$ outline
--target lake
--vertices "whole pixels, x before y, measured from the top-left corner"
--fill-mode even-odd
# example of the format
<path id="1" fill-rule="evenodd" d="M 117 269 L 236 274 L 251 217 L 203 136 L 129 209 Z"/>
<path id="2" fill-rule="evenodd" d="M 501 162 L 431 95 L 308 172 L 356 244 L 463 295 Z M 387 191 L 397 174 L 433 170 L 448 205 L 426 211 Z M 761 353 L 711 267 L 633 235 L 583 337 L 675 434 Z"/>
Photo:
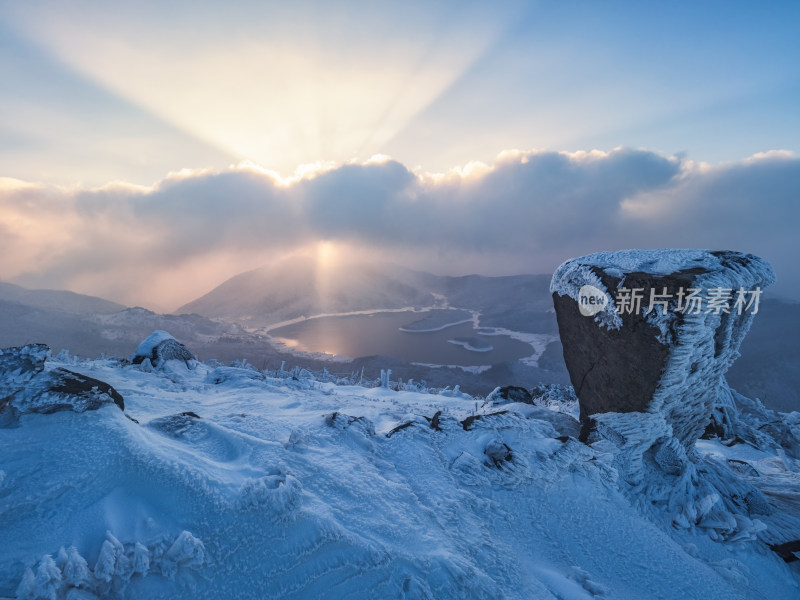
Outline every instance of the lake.
<path id="1" fill-rule="evenodd" d="M 532 347 L 528 344 L 505 335 L 487 335 L 485 329 L 475 330 L 469 314 L 464 311 L 438 309 L 425 312 L 380 312 L 352 315 L 317 317 L 269 330 L 269 334 L 293 350 L 313 353 L 320 352 L 354 358 L 375 355 L 391 356 L 410 362 L 445 365 L 478 366 L 518 360 L 534 353 Z M 447 327 L 447 323 L 458 323 Z"/>

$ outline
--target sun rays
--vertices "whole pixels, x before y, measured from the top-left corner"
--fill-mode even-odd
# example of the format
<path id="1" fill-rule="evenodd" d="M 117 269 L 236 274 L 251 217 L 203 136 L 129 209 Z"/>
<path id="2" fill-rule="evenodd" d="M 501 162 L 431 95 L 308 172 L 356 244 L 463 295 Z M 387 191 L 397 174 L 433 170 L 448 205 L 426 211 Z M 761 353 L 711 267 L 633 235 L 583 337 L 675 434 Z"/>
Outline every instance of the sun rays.
<path id="1" fill-rule="evenodd" d="M 79 19 L 71 18 L 56 4 L 43 15 L 18 11 L 16 22 L 26 36 L 58 57 L 62 64 L 172 126 L 240 160 L 248 160 L 285 175 L 293 173 L 298 165 L 330 161 L 341 163 L 376 155 L 478 60 L 496 38 L 503 24 L 483 23 L 477 30 L 456 15 L 434 14 L 418 21 L 408 36 L 388 36 L 391 18 L 406 28 L 417 15 L 396 8 L 367 27 L 339 14 L 339 32 L 323 27 L 328 10 L 318 6 L 312 15 L 303 15 L 303 27 L 291 36 L 267 14 L 253 15 L 253 23 L 227 27 L 203 8 L 201 18 L 169 30 L 169 14 L 163 23 L 148 23 L 147 10 L 88 11 Z M 291 12 L 285 18 L 300 18 Z"/>

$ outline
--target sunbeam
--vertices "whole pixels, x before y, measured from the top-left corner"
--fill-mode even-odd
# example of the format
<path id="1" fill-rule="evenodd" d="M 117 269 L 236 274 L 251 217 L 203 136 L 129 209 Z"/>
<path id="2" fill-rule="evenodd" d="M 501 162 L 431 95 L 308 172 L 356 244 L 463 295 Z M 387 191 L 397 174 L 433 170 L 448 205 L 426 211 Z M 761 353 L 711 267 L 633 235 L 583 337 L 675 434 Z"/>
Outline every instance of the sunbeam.
<path id="1" fill-rule="evenodd" d="M 57 3 L 45 14 L 32 15 L 21 9 L 15 21 L 24 33 L 87 78 L 193 136 L 241 160 L 249 160 L 288 175 L 299 165 L 324 160 L 342 162 L 374 155 L 468 69 L 497 36 L 511 16 L 476 15 L 475 10 L 458 13 L 438 13 L 420 23 L 410 38 L 384 37 L 390 25 L 380 20 L 370 32 L 345 21 L 341 32 L 326 31 L 321 25 L 327 13 L 322 7 L 308 26 L 315 34 L 312 38 L 287 36 L 276 23 L 260 15 L 249 28 L 234 30 L 222 40 L 205 28 L 217 23 L 197 22 L 197 29 L 164 31 L 165 23 L 156 25 L 147 21 L 140 10 L 124 9 L 125 18 L 100 11 L 83 13 L 80 19 L 72 18 Z M 415 12 L 396 9 L 391 18 L 405 22 L 416 17 Z M 347 35 L 348 45 L 337 44 L 339 35 Z M 475 17 L 483 18 L 476 29 Z"/>

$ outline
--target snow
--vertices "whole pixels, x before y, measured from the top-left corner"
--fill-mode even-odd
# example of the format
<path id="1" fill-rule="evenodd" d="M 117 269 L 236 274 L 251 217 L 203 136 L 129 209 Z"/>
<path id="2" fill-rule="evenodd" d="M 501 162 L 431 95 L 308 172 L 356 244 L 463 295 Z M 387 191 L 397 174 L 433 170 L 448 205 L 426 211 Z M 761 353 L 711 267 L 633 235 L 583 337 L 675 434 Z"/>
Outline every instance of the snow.
<path id="1" fill-rule="evenodd" d="M 485 341 L 477 337 L 459 337 L 448 340 L 449 343 L 460 346 L 469 351 L 476 352 L 488 352 L 493 350 L 493 347 Z"/>
<path id="2" fill-rule="evenodd" d="M 171 334 L 163 330 L 156 330 L 139 344 L 137 348 L 131 357 L 132 360 L 137 357 L 151 357 L 154 349 L 162 342 L 175 339 Z"/>
<path id="3" fill-rule="evenodd" d="M 412 362 L 411 365 L 433 368 L 444 368 L 459 369 L 465 372 L 476 374 L 479 374 L 492 368 L 492 365 L 465 366 L 463 365 L 443 365 L 431 363 Z"/>
<path id="4" fill-rule="evenodd" d="M 597 267 L 610 274 L 621 278 L 625 273 L 644 272 L 659 275 L 667 275 L 685 269 L 700 267 L 712 271 L 719 271 L 723 259 L 707 250 L 697 249 L 663 248 L 665 249 L 635 249 L 597 252 L 565 262 L 557 269 L 556 273 L 575 260 L 583 265 Z M 738 270 L 740 273 L 746 271 L 767 275 L 768 284 L 774 282 L 774 273 L 768 263 L 753 255 L 745 255 L 748 259 L 749 265 Z M 557 281 L 554 275 L 553 282 Z M 551 289 L 551 293 L 557 290 Z"/>
<path id="5" fill-rule="evenodd" d="M 111 384 L 125 397 L 125 413 L 110 405 L 96 411 L 22 415 L 17 427 L 0 430 L 0 540 L 0 595 L 27 598 L 307 598 L 311 597 L 611 599 L 672 598 L 702 599 L 789 598 L 800 595 L 800 572 L 768 549 L 763 540 L 797 530 L 800 469 L 796 447 L 725 445 L 721 440 L 704 440 L 688 450 L 670 443 L 669 425 L 656 414 L 643 427 L 632 414 L 605 417 L 607 435 L 588 445 L 575 441 L 574 398 L 566 387 L 546 391 L 547 405 L 478 403 L 455 388 L 447 395 L 338 385 L 304 376 L 275 376 L 245 367 L 174 364 L 169 371 L 147 371 L 112 360 L 69 362 L 69 368 Z M 730 504 L 731 494 L 752 489 L 760 479 L 774 513 L 756 516 Z M 732 395 L 737 431 L 745 435 L 768 415 Z M 799 433 L 799 415 L 773 426 L 786 440 Z M 760 476 L 746 477 L 728 467 L 728 458 L 749 462 Z M 655 471 L 650 457 L 655 452 L 664 470 Z"/>
<path id="6" fill-rule="evenodd" d="M 596 273 L 597 269 L 621 279 L 620 286 L 624 286 L 624 275 L 634 272 L 642 272 L 657 275 L 667 275 L 683 270 L 695 268 L 706 269 L 707 273 L 699 275 L 695 282 L 696 286 L 704 290 L 721 289 L 737 290 L 741 287 L 750 290 L 758 286 L 765 287 L 775 282 L 775 275 L 771 266 L 764 260 L 751 254 L 729 253 L 717 253 L 706 250 L 666 248 L 667 249 L 603 251 L 565 261 L 556 270 L 551 281 L 550 292 L 568 296 L 578 301 L 578 293 L 583 285 L 591 285 L 607 295 L 607 304 L 595 317 L 595 322 L 600 326 L 616 330 L 623 325 L 613 298 Z"/>
<path id="7" fill-rule="evenodd" d="M 551 281 L 550 292 L 568 296 L 578 302 L 580 289 L 587 285 L 593 287 L 605 294 L 607 300 L 603 309 L 594 315 L 594 320 L 599 326 L 611 329 L 619 329 L 622 325 L 622 320 L 617 310 L 613 298 L 604 284 L 592 268 L 596 265 L 583 264 L 583 258 L 566 261 L 556 269 Z M 592 257 L 596 255 L 588 255 Z"/>

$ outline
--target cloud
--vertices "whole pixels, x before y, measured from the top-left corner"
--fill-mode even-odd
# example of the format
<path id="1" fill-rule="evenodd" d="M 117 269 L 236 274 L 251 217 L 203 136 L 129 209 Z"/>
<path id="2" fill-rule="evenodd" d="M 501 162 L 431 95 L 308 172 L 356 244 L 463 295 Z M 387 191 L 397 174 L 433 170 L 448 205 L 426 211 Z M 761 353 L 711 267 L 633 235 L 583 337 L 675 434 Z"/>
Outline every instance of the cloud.
<path id="1" fill-rule="evenodd" d="M 733 163 L 710 166 L 645 150 L 621 149 L 610 152 L 503 152 L 492 165 L 475 165 L 436 175 L 415 172 L 391 159 L 305 169 L 295 178 L 285 179 L 247 164 L 222 171 L 198 170 L 171 174 L 150 188 L 118 183 L 92 189 L 38 185 L 9 180 L 0 180 L 0 229 L 3 233 L 0 279 L 41 287 L 65 287 L 130 303 L 171 309 L 203 293 L 230 276 L 324 240 L 356 249 L 358 253 L 443 273 L 481 272 L 491 274 L 551 272 L 563 259 L 597 250 L 633 247 L 701 247 L 738 249 L 758 253 L 775 264 L 782 294 L 800 297 L 800 272 L 795 259 L 796 223 L 800 222 L 800 160 L 788 153 L 772 152 Z"/>

